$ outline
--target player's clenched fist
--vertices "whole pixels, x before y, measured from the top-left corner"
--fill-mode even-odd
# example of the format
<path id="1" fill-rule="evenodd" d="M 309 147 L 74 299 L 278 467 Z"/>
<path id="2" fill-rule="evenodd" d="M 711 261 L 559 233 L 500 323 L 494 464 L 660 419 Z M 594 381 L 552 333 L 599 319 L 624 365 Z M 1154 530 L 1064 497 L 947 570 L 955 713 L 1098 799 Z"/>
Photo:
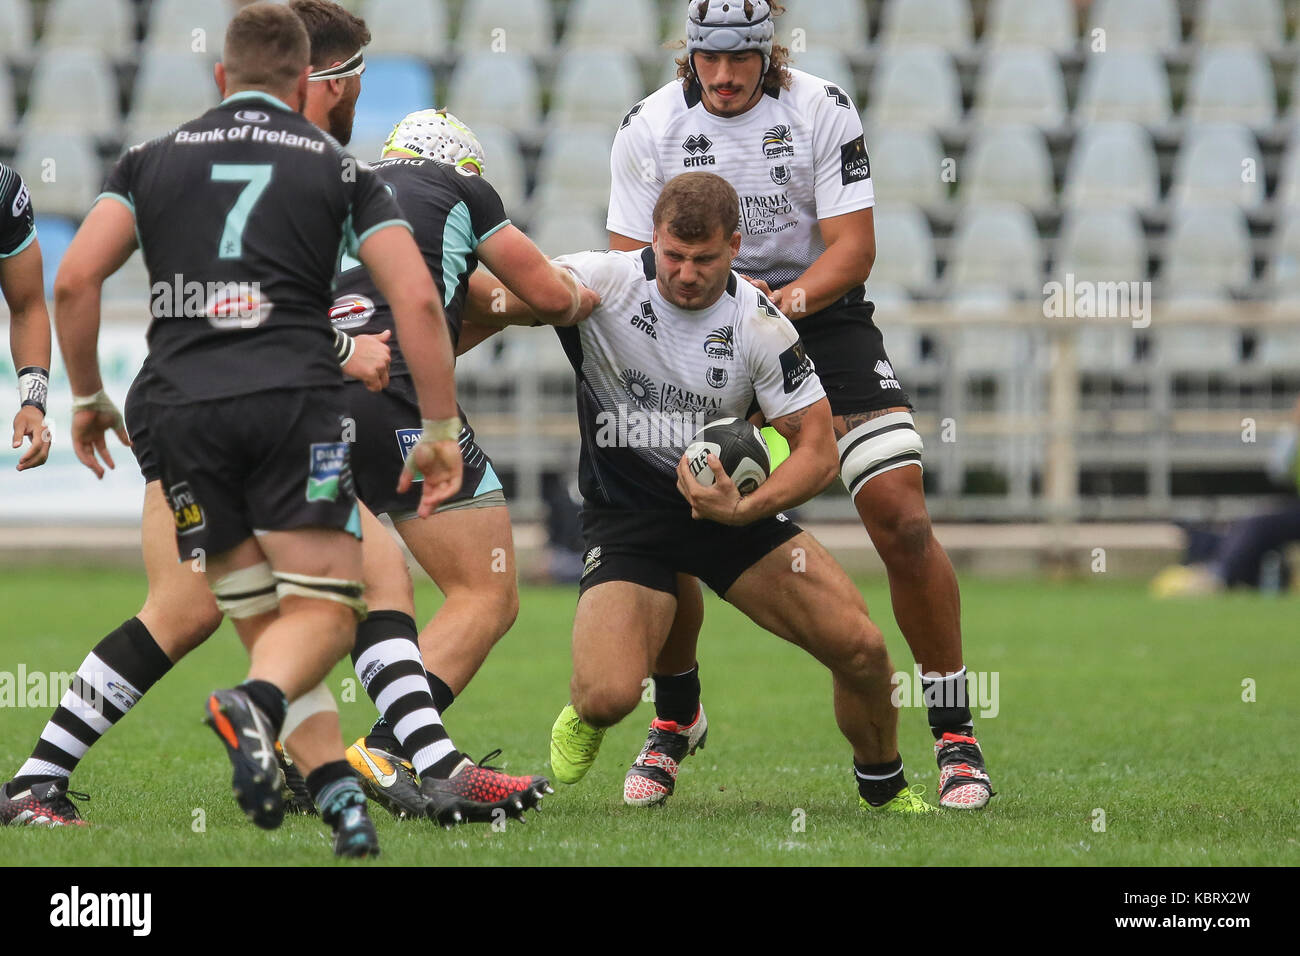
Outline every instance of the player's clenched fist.
<path id="1" fill-rule="evenodd" d="M 423 439 L 412 448 L 398 484 L 398 493 L 404 493 L 411 487 L 417 474 L 423 478 L 423 489 L 418 512 L 421 518 L 430 516 L 438 506 L 459 491 L 462 480 L 463 461 L 458 442 L 454 440 L 434 440 Z"/>

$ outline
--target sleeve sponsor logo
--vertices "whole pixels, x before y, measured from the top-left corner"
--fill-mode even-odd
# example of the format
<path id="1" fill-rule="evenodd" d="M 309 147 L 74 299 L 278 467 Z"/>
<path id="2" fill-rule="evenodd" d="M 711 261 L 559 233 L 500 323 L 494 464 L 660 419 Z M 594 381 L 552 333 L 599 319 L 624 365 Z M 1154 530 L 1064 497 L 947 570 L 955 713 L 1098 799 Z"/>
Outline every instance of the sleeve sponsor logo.
<path id="1" fill-rule="evenodd" d="M 871 175 L 869 156 L 866 148 L 864 135 L 859 137 L 841 146 L 842 185 L 847 186 L 851 184 L 868 180 Z"/>
<path id="2" fill-rule="evenodd" d="M 29 204 L 30 198 L 30 192 L 26 183 L 24 182 L 14 200 L 11 208 L 12 216 L 16 219 L 22 216 Z"/>
<path id="3" fill-rule="evenodd" d="M 305 497 L 308 502 L 323 501 L 336 502 L 349 470 L 349 444 L 345 442 L 330 442 L 328 443 L 311 443 L 309 451 L 309 470 Z"/>
<path id="4" fill-rule="evenodd" d="M 783 375 L 785 394 L 792 394 L 809 378 L 814 374 L 814 367 L 812 361 L 807 355 L 801 340 L 797 340 L 791 347 L 781 353 L 779 357 Z"/>
<path id="5" fill-rule="evenodd" d="M 183 481 L 169 488 L 166 496 L 172 509 L 177 536 L 185 536 L 202 530 L 206 525 L 206 519 L 203 509 L 196 499 L 188 483 Z"/>

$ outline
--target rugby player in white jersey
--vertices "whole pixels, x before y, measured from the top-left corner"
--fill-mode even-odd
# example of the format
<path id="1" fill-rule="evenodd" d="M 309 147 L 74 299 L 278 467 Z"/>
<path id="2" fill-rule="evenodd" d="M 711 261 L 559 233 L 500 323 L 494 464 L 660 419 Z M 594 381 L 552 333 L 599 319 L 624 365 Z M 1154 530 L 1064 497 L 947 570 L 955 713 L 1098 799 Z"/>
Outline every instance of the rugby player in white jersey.
<path id="1" fill-rule="evenodd" d="M 651 241 L 652 210 L 663 184 L 694 169 L 714 172 L 731 182 L 740 194 L 742 243 L 734 268 L 770 294 L 772 302 L 793 320 L 828 394 L 838 446 L 840 475 L 887 570 L 895 617 L 920 669 L 939 769 L 940 804 L 955 809 L 983 808 L 993 793 L 967 705 L 957 580 L 949 559 L 932 533 L 922 485 L 922 442 L 912 420 L 910 402 L 892 368 L 863 289 L 874 260 L 873 187 L 862 125 L 849 94 L 837 83 L 787 67 L 787 50 L 774 46 L 774 19 L 781 7 L 766 0 L 690 0 L 686 43 L 677 78 L 631 108 L 617 132 L 612 153 L 612 185 L 608 222 L 611 249 L 638 249 Z M 703 737 L 708 725 L 700 703 L 696 643 L 703 614 L 698 587 L 684 581 L 673 634 L 654 668 L 657 714 L 648 741 L 625 780 L 628 799 L 654 785 L 665 800 L 675 784 L 654 767 L 664 758 L 678 763 Z M 893 767 L 867 767 L 868 776 L 888 774 Z"/>
<path id="2" fill-rule="evenodd" d="M 871 811 L 918 813 L 933 811 L 905 782 L 896 740 L 897 712 L 890 700 L 892 667 L 883 638 L 849 577 L 820 544 L 781 513 L 823 491 L 839 469 L 828 400 L 794 328 L 765 295 L 730 270 L 740 243 L 738 197 L 729 184 L 711 173 L 692 173 L 669 181 L 653 210 L 653 247 L 636 252 L 587 252 L 557 259 L 602 299 L 585 323 L 556 331 L 577 374 L 582 448 L 579 477 L 586 556 L 573 632 L 571 697 L 552 730 L 551 763 L 560 782 L 576 783 L 592 765 L 603 733 L 638 706 L 645 676 L 659 653 L 677 609 L 678 574 L 695 575 L 765 629 L 807 650 L 832 672 L 834 717 L 852 747 L 855 768 L 897 765 L 887 776 L 859 781 L 860 805 Z M 716 478 L 709 488 L 695 481 L 683 452 L 695 430 L 709 420 L 750 415 L 756 408 L 789 443 L 791 456 L 756 491 L 742 498 L 713 455 L 707 461 Z M 671 757 L 649 766 L 665 776 L 676 773 Z M 657 788 L 648 785 L 629 797 L 654 802 Z M 805 568 L 791 554 L 806 555 Z"/>

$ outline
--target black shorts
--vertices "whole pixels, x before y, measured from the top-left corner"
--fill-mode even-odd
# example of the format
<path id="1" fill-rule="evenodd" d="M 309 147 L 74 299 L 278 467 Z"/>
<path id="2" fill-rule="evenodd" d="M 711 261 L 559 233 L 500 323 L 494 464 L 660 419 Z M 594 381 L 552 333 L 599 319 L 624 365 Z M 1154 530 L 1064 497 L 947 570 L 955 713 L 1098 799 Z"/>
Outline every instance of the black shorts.
<path id="1" fill-rule="evenodd" d="M 625 511 L 589 508 L 583 510 L 584 565 L 579 593 L 606 581 L 626 581 L 676 595 L 676 573 L 688 573 L 700 579 L 722 597 L 743 573 L 776 548 L 803 532 L 801 528 L 783 515 L 765 519 L 740 527 L 725 526 L 711 521 L 693 519 L 688 511 Z"/>
<path id="2" fill-rule="evenodd" d="M 360 523 L 350 465 L 350 446 L 341 440 L 345 410 L 341 387 L 302 389 L 278 389 L 216 401 L 179 405 L 154 404 L 137 395 L 132 404 L 132 419 L 144 440 L 141 467 L 157 474 L 175 518 L 178 546 L 183 561 L 197 548 L 215 556 L 251 537 L 255 529 L 280 531 L 311 527 L 345 530 L 360 537 Z"/>
<path id="3" fill-rule="evenodd" d="M 391 380 L 389 386 L 380 392 L 372 392 L 359 382 L 351 381 L 345 385 L 345 399 L 354 423 L 353 465 L 358 497 L 375 514 L 389 514 L 395 521 L 413 516 L 418 508 L 421 495 L 420 478 L 405 494 L 398 494 L 396 487 L 407 456 L 421 435 L 422 421 L 417 398 L 409 376 L 400 376 Z M 460 410 L 462 427 L 459 439 L 463 462 L 463 477 L 460 490 L 437 508 L 440 512 L 478 505 L 504 505 L 505 501 L 501 483 L 488 456 L 477 444 L 465 414 Z"/>
<path id="4" fill-rule="evenodd" d="M 145 390 L 140 377 L 136 377 L 128 391 L 124 407 L 124 420 L 127 431 L 132 443 L 132 451 L 146 483 L 161 479 L 157 461 L 150 444 L 150 434 L 143 417 L 143 394 Z"/>
<path id="5" fill-rule="evenodd" d="M 797 322 L 796 327 L 827 394 L 833 415 L 845 415 L 894 407 L 911 407 L 910 399 L 896 377 L 885 350 L 882 334 L 872 320 L 875 305 L 854 292 L 826 309 Z"/>

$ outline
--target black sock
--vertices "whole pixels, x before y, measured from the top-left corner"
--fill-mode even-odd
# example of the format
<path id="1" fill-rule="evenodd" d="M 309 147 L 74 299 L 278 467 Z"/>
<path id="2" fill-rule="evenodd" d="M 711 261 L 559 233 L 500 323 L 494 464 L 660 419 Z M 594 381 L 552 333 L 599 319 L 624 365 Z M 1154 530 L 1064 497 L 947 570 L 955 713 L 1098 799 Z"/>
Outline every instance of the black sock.
<path id="1" fill-rule="evenodd" d="M 373 611 L 358 627 L 353 656 L 354 668 L 364 688 L 383 716 L 388 729 L 401 743 L 402 755 L 409 759 L 419 777 L 447 778 L 463 759 L 450 740 L 432 698 L 418 648 L 418 633 L 413 619 L 405 613 L 389 610 Z M 372 736 L 379 737 L 377 727 L 372 729 Z"/>
<path id="2" fill-rule="evenodd" d="M 680 725 L 687 725 L 693 722 L 699 709 L 701 687 L 699 677 L 699 668 L 698 663 L 690 670 L 680 675 L 654 674 L 656 715 L 659 719 L 672 721 Z"/>
<path id="3" fill-rule="evenodd" d="M 105 636 L 86 657 L 43 731 L 31 755 L 14 778 L 12 793 L 22 792 L 34 783 L 69 777 L 91 746 L 126 714 L 157 681 L 168 672 L 172 664 L 143 623 L 133 617 Z"/>
<path id="4" fill-rule="evenodd" d="M 449 686 L 436 675 L 426 670 L 425 674 L 430 687 L 430 691 L 436 707 L 441 714 L 445 714 L 454 701 L 455 695 Z"/>
<path id="5" fill-rule="evenodd" d="M 921 678 L 922 695 L 927 707 L 928 718 L 933 737 L 936 741 L 946 732 L 969 735 L 973 732 L 972 716 L 968 705 L 966 671 L 964 667 L 955 674 L 941 679 Z"/>
<path id="6" fill-rule="evenodd" d="M 873 806 L 878 807 L 888 802 L 906 786 L 901 756 L 885 763 L 863 765 L 854 761 L 854 768 L 860 796 Z"/>
<path id="7" fill-rule="evenodd" d="M 366 746 L 386 751 L 408 761 L 409 759 L 392 729 L 385 718 L 381 715 L 374 723 L 365 738 Z"/>
<path id="8" fill-rule="evenodd" d="M 265 680 L 249 680 L 240 685 L 240 689 L 244 691 L 272 724 L 273 735 L 278 738 L 287 710 L 288 704 L 285 694 L 275 685 Z"/>
<path id="9" fill-rule="evenodd" d="M 306 779 L 306 784 L 313 801 L 321 812 L 324 819 L 332 825 L 334 819 L 343 807 L 352 805 L 357 802 L 352 790 L 361 793 L 360 786 L 355 773 L 346 760 L 338 760 L 322 765 L 311 772 Z"/>

